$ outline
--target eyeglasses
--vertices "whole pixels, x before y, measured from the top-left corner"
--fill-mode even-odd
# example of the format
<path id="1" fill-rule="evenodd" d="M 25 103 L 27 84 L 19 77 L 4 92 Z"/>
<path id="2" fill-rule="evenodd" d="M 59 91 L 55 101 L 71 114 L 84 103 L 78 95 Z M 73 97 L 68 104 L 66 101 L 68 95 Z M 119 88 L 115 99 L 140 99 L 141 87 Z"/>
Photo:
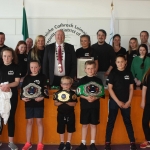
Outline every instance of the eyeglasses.
<path id="1" fill-rule="evenodd" d="M 63 85 L 70 85 L 72 83 L 60 83 Z"/>

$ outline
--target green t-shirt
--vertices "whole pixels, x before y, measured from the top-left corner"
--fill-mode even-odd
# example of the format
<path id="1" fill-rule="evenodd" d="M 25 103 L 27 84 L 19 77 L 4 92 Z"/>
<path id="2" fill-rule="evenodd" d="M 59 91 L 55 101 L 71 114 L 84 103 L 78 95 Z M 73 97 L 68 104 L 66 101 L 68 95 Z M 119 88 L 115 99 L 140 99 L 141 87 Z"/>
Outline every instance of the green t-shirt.
<path id="1" fill-rule="evenodd" d="M 143 62 L 143 58 L 141 58 L 138 56 L 137 56 L 133 59 L 131 67 L 131 71 L 134 77 L 135 78 L 136 78 L 141 81 L 142 81 L 144 74 L 146 73 L 150 66 L 150 58 L 148 57 L 147 56 L 144 62 L 144 67 L 142 70 L 141 67 L 140 67 Z"/>

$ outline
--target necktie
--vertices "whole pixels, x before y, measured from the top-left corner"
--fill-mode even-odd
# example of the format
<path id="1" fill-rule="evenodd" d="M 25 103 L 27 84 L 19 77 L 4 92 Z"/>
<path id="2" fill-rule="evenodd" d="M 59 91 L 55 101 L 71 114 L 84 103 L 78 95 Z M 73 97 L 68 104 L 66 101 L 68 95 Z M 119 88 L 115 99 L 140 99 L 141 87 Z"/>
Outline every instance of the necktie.
<path id="1" fill-rule="evenodd" d="M 61 73 L 63 71 L 62 62 L 62 55 L 61 46 L 58 46 L 58 71 Z"/>

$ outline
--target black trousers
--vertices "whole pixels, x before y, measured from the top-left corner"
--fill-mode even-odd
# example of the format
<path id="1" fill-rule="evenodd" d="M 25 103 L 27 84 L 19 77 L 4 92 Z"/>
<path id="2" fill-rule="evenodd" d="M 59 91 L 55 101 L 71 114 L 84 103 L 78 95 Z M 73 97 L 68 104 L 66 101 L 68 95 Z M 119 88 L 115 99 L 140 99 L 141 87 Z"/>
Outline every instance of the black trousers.
<path id="1" fill-rule="evenodd" d="M 111 138 L 114 126 L 114 122 L 115 123 L 119 108 L 120 107 L 116 104 L 117 106 L 115 108 L 111 108 L 111 103 L 108 104 L 110 104 L 109 107 L 109 113 L 107 125 L 106 130 L 106 142 L 111 142 Z M 130 140 L 130 142 L 135 142 L 134 133 L 130 117 L 130 113 L 131 109 L 130 107 L 126 109 L 119 109 L 121 110 L 121 114 L 123 118 L 124 123 L 128 134 L 128 136 Z"/>
<path id="2" fill-rule="evenodd" d="M 8 136 L 10 137 L 14 137 L 15 127 L 15 114 L 17 106 L 18 100 L 18 92 L 16 91 L 12 91 L 12 96 L 10 100 L 11 106 L 10 115 L 7 123 L 8 125 Z M 0 136 L 2 134 L 3 124 L 3 123 L 2 123 L 2 127 L 0 132 Z M 3 122 L 3 119 L 1 119 L 1 123 L 2 121 Z"/>
<path id="3" fill-rule="evenodd" d="M 150 124 L 149 126 L 150 120 L 150 104 L 146 104 L 143 112 L 142 122 L 143 132 L 144 130 L 145 139 L 148 141 L 150 141 Z"/>

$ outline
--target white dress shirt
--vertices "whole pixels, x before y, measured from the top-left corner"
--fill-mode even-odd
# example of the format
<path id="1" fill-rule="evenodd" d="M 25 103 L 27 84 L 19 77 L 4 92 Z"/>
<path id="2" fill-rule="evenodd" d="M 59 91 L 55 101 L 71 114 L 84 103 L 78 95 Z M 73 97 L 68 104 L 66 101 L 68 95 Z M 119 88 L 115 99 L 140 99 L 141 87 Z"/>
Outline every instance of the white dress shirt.
<path id="1" fill-rule="evenodd" d="M 65 55 L 64 44 L 63 43 L 60 45 L 58 45 L 56 42 L 55 49 L 55 58 L 54 71 L 54 75 L 57 76 L 65 76 Z M 62 55 L 62 63 L 63 71 L 60 73 L 58 70 L 58 59 L 57 61 L 58 57 L 57 58 L 58 55 L 58 46 L 62 46 L 61 47 Z M 57 53 L 57 54 L 56 55 L 56 53 Z"/>

